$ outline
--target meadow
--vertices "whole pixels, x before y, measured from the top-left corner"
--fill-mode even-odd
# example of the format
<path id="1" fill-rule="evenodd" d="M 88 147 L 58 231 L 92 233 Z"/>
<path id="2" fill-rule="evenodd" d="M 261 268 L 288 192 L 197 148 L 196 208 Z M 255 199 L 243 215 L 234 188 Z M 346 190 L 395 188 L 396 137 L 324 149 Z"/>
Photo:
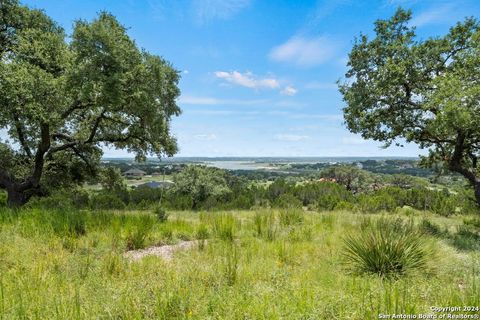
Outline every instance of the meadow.
<path id="1" fill-rule="evenodd" d="M 429 314 L 431 306 L 480 306 L 480 240 L 478 234 L 480 219 L 474 216 L 456 216 L 444 217 L 427 212 L 400 209 L 393 213 L 363 214 L 340 211 L 321 212 L 298 209 L 268 209 L 208 212 L 179 211 L 169 212 L 168 220 L 158 218 L 153 211 L 122 211 L 60 210 L 25 208 L 16 210 L 0 208 L 0 319 L 375 319 L 381 314 Z M 347 255 L 347 239 L 369 239 L 369 235 L 379 225 L 393 231 L 399 226 L 409 226 L 408 232 L 416 233 L 425 258 L 417 268 L 406 268 L 393 276 L 360 270 Z M 172 260 L 149 256 L 132 262 L 123 255 L 129 250 L 175 243 L 190 240 L 200 240 L 193 249 L 175 252 Z"/>

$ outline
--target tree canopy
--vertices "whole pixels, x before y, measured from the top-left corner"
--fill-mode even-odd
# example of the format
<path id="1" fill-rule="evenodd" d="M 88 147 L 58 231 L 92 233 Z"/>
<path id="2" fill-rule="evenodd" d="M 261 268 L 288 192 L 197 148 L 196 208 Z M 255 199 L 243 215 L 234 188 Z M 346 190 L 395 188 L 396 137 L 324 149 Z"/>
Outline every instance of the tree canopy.
<path id="1" fill-rule="evenodd" d="M 391 19 L 375 21 L 375 36 L 371 39 L 366 35 L 362 34 L 357 38 L 349 55 L 348 67 L 345 82 L 338 84 L 345 102 L 344 115 L 347 127 L 354 133 L 359 133 L 365 138 L 384 142 L 387 147 L 393 143 L 400 145 L 402 140 L 415 143 L 429 150 L 429 155 L 422 160 L 426 165 L 442 162 L 445 167 L 464 176 L 474 188 L 477 203 L 480 204 L 480 179 L 478 159 L 480 155 L 480 75 L 480 24 L 473 18 L 468 18 L 452 27 L 446 35 L 425 40 L 416 39 L 415 27 L 410 24 L 411 12 L 399 8 Z"/>
<path id="2" fill-rule="evenodd" d="M 26 202 L 30 196 L 43 193 L 47 187 L 82 181 L 86 176 L 95 174 L 104 146 L 128 150 L 136 155 L 137 159 L 144 160 L 148 155 L 171 156 L 177 151 L 176 139 L 170 133 L 170 119 L 181 114 L 175 99 L 181 94 L 178 88 L 179 74 L 167 61 L 138 48 L 125 29 L 112 14 L 102 12 L 92 21 L 79 20 L 74 23 L 73 32 L 68 42 L 64 30 L 43 12 L 26 7 L 13 0 L 7 0 L 0 3 L 0 129 L 7 131 L 8 138 L 0 143 L 0 188 L 7 189 L 10 205 L 19 205 Z"/>

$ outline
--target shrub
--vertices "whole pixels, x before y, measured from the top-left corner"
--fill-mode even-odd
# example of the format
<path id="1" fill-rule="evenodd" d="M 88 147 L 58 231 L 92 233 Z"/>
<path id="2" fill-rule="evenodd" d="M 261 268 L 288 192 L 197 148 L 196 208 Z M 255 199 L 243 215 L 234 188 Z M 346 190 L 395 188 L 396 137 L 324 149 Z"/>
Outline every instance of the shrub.
<path id="1" fill-rule="evenodd" d="M 157 218 L 159 222 L 163 223 L 167 221 L 169 216 L 169 213 L 163 208 L 159 205 L 158 205 L 154 208 L 153 212 Z"/>
<path id="2" fill-rule="evenodd" d="M 125 209 L 125 204 L 120 198 L 113 194 L 102 192 L 92 197 L 92 205 L 93 209 L 100 210 L 116 209 L 120 210 Z"/>
<path id="3" fill-rule="evenodd" d="M 294 195 L 286 193 L 278 197 L 275 202 L 275 206 L 279 208 L 289 209 L 296 208 L 301 208 L 302 206 L 302 201 L 297 198 Z"/>
<path id="4" fill-rule="evenodd" d="M 384 277 L 397 277 L 402 275 L 411 270 L 420 269 L 424 268 L 429 256 L 429 252 L 425 249 L 422 234 L 414 229 L 413 223 L 404 223 L 401 219 L 391 220 L 382 218 L 358 235 L 353 235 L 347 236 L 344 240 L 344 253 L 345 261 L 350 268 L 361 274 L 374 274 Z"/>
<path id="5" fill-rule="evenodd" d="M 60 190 L 46 197 L 34 197 L 28 202 L 27 207 L 32 208 L 50 209 L 70 211 L 73 207 L 72 195 L 62 190 Z"/>

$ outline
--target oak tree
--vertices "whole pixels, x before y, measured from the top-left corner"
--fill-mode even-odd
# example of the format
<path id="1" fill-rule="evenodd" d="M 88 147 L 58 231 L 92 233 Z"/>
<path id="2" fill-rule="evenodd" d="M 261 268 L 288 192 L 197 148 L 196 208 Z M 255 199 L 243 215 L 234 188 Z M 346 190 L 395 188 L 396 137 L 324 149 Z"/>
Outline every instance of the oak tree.
<path id="1" fill-rule="evenodd" d="M 42 11 L 30 9 L 14 0 L 1 0 L 0 5 L 0 129 L 6 139 L 0 139 L 0 187 L 7 191 L 9 205 L 16 206 L 24 204 L 31 196 L 44 194 L 47 188 L 81 182 L 86 177 L 95 173 L 105 146 L 130 151 L 141 161 L 149 155 L 172 156 L 177 150 L 176 140 L 170 133 L 171 117 L 181 114 L 175 100 L 179 95 L 179 73 L 165 60 L 140 49 L 113 15 L 104 12 L 91 22 L 80 20 L 74 23 L 73 32 L 68 39 L 63 29 Z"/>
<path id="2" fill-rule="evenodd" d="M 354 133 L 359 133 L 365 138 L 384 142 L 387 147 L 393 143 L 401 145 L 401 139 L 418 144 L 422 148 L 428 149 L 430 154 L 422 159 L 426 165 L 441 163 L 450 170 L 464 176 L 473 186 L 477 204 L 480 204 L 480 173 L 478 160 L 480 153 L 480 26 L 474 18 L 468 18 L 452 27 L 446 35 L 424 40 L 417 40 L 415 27 L 410 24 L 411 12 L 399 8 L 391 19 L 375 21 L 375 36 L 371 38 L 363 34 L 356 39 L 349 55 L 348 68 L 345 81 L 339 85 L 346 105 L 343 111 L 347 127 Z"/>

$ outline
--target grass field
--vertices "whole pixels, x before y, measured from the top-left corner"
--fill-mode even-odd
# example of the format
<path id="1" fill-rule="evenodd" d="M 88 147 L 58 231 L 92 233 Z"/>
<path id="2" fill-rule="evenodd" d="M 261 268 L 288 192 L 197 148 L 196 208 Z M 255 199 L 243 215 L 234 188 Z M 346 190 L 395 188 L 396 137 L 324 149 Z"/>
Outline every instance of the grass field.
<path id="1" fill-rule="evenodd" d="M 326 213 L 272 210 L 210 213 L 173 212 L 166 223 L 159 222 L 153 214 L 145 212 L 59 212 L 34 209 L 15 211 L 3 209 L 0 213 L 0 319 L 286 319 L 377 319 L 379 314 L 405 313 L 409 314 L 430 313 L 430 306 L 480 306 L 480 248 L 474 233 L 466 231 L 464 222 L 478 221 L 473 218 L 457 217 L 445 218 L 417 212 L 408 216 L 398 213 L 400 218 L 413 221 L 418 228 L 423 230 L 423 244 L 430 253 L 427 265 L 397 278 L 384 278 L 374 275 L 355 273 L 344 257 L 344 237 L 363 234 L 369 222 L 378 219 L 380 215 L 363 215 L 340 212 Z M 178 251 L 170 262 L 153 255 L 133 263 L 122 256 L 125 251 L 154 245 L 169 244 L 192 239 L 209 240 L 188 251 Z M 393 221 L 396 216 L 391 215 L 386 218 Z"/>

